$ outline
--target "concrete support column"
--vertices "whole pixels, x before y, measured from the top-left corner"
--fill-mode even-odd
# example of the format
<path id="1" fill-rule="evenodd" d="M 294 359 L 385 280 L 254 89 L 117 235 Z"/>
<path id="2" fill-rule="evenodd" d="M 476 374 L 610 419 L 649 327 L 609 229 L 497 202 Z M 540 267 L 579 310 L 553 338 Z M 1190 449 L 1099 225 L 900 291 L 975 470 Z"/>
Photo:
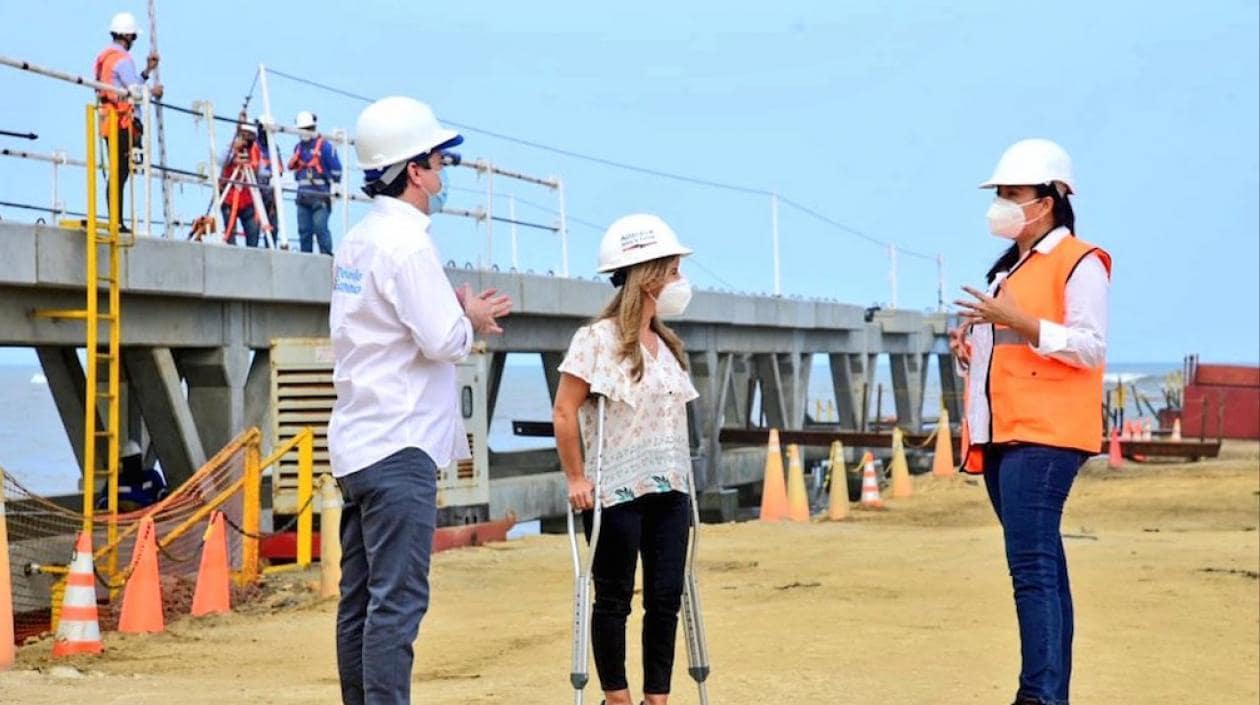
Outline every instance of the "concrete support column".
<path id="1" fill-rule="evenodd" d="M 937 358 L 941 392 L 943 404 L 948 411 L 952 421 L 957 422 L 962 420 L 963 406 L 964 380 L 956 371 L 952 354 L 938 354 Z"/>
<path id="2" fill-rule="evenodd" d="M 86 377 L 76 347 L 51 346 L 36 348 L 37 355 L 70 443 L 81 471 L 83 471 L 84 407 L 86 400 Z M 97 442 L 97 457 L 103 457 L 107 450 L 105 442 Z M 104 424 L 98 412 L 98 428 Z"/>
<path id="3" fill-rule="evenodd" d="M 498 395 L 500 390 L 508 353 L 504 352 L 495 352 L 491 354 L 486 388 L 487 392 L 487 423 L 492 424 L 497 404 Z"/>
<path id="4" fill-rule="evenodd" d="M 170 487 L 175 487 L 189 477 L 206 462 L 207 456 L 187 399 L 184 394 L 183 385 L 174 357 L 169 348 L 123 348 L 123 358 L 131 383 L 131 391 L 152 437 L 152 442 Z"/>
<path id="5" fill-rule="evenodd" d="M 854 431 L 866 427 L 870 399 L 874 393 L 872 381 L 875 364 L 875 356 L 862 353 L 840 353 L 828 355 L 840 427 Z M 868 403 L 864 406 L 865 399 Z"/>
<path id="6" fill-rule="evenodd" d="M 249 350 L 238 344 L 205 350 L 189 350 L 180 354 L 180 366 L 184 373 L 188 388 L 188 404 L 194 418 L 203 447 L 213 453 L 225 446 L 246 427 L 245 410 L 245 384 L 249 369 Z"/>
<path id="7" fill-rule="evenodd" d="M 244 428 L 257 427 L 261 431 L 263 455 L 268 454 L 272 449 L 272 437 L 271 372 L 270 349 L 261 349 L 254 352 L 244 384 Z"/>
<path id="8" fill-rule="evenodd" d="M 541 355 L 543 368 L 551 401 L 553 405 L 555 401 L 561 374 L 559 368 L 564 358 L 564 353 L 558 352 L 543 352 Z"/>
<path id="9" fill-rule="evenodd" d="M 918 353 L 890 354 L 891 373 L 894 390 L 894 395 L 898 424 L 907 430 L 917 432 L 922 428 L 922 411 L 925 382 L 925 364 L 928 356 Z"/>
<path id="10" fill-rule="evenodd" d="M 730 354 L 729 358 L 731 366 L 730 387 L 728 392 L 724 417 L 725 425 L 729 427 L 743 428 L 748 425 L 751 413 L 752 392 L 755 381 L 752 371 L 752 365 L 748 355 L 741 354 Z"/>

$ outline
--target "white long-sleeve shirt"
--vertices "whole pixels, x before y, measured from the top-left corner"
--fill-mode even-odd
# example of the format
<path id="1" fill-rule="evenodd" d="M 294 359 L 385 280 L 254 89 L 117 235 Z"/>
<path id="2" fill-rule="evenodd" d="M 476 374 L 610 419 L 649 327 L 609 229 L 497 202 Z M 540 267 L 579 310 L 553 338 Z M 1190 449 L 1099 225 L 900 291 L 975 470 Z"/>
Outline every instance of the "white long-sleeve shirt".
<path id="1" fill-rule="evenodd" d="M 1030 347 L 1038 354 L 1078 368 L 1093 368 L 1104 364 L 1106 356 L 1110 278 L 1104 265 L 1097 255 L 1091 254 L 1084 259 L 1070 276 L 1065 288 L 1065 319 L 1062 324 L 1044 319 L 1040 320 L 1038 345 Z M 971 442 L 976 444 L 989 442 L 991 412 L 986 393 L 989 365 L 994 343 L 993 324 L 982 323 L 972 327 L 968 335 L 971 352 L 968 394 L 967 419 Z M 1047 255 L 1072 234 L 1061 226 L 1048 234 L 1031 250 Z M 999 272 L 987 292 L 992 297 L 1007 276 L 1007 272 Z"/>
<path id="2" fill-rule="evenodd" d="M 458 403 L 455 363 L 469 354 L 474 338 L 473 330 L 445 274 L 436 248 L 428 232 L 430 220 L 423 212 L 398 199 L 378 195 L 368 215 L 351 229 L 337 250 L 330 310 L 330 333 L 335 360 L 334 383 L 338 395 L 327 432 L 333 476 L 341 477 L 362 469 L 408 446 L 425 451 L 440 469 L 455 460 L 471 458 Z"/>

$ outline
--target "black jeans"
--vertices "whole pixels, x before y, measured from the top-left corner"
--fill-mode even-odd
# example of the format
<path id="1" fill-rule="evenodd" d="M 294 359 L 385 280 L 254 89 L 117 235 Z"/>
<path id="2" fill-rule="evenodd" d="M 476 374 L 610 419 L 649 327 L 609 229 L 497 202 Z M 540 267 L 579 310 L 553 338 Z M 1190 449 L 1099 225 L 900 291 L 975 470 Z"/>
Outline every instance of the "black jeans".
<path id="1" fill-rule="evenodd" d="M 124 213 L 126 184 L 129 178 L 131 167 L 131 152 L 133 143 L 139 143 L 143 128 L 139 120 L 134 120 L 131 129 L 119 128 L 116 151 L 117 155 L 119 180 L 117 199 L 112 205 L 116 205 L 120 224 L 125 225 L 129 222 Z M 106 191 L 106 197 L 108 203 L 109 185 L 107 168 Z M 101 136 L 106 140 L 105 144 L 108 146 L 107 134 Z"/>
<path id="2" fill-rule="evenodd" d="M 345 500 L 340 529 L 343 554 L 336 634 L 338 668 L 344 705 L 409 705 L 414 642 L 429 603 L 428 575 L 436 521 L 436 467 L 425 451 L 409 446 L 361 470 L 338 479 Z"/>
<path id="3" fill-rule="evenodd" d="M 642 636 L 644 692 L 648 694 L 669 694 L 672 673 L 678 617 L 683 589 L 690 516 L 689 495 L 676 491 L 648 495 L 602 510 L 601 531 L 593 565 L 594 602 L 591 626 L 595 664 L 604 692 L 628 689 L 625 664 L 626 621 L 631 609 L 637 559 L 641 556 L 644 568 L 643 593 L 644 618 Z M 588 542 L 593 514 L 588 511 L 583 516 Z"/>

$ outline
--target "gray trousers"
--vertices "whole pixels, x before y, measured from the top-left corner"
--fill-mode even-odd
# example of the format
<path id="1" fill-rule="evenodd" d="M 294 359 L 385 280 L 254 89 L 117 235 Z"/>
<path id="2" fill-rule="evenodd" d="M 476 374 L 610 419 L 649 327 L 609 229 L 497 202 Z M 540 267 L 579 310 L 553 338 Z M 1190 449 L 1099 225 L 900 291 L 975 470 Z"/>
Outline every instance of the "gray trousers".
<path id="1" fill-rule="evenodd" d="M 414 642 L 429 601 L 428 575 L 436 520 L 436 468 L 430 457 L 419 448 L 405 448 L 363 469 L 338 480 L 345 501 L 340 528 L 342 547 L 342 572 L 336 631 L 338 668 L 344 705 L 409 705 Z"/>

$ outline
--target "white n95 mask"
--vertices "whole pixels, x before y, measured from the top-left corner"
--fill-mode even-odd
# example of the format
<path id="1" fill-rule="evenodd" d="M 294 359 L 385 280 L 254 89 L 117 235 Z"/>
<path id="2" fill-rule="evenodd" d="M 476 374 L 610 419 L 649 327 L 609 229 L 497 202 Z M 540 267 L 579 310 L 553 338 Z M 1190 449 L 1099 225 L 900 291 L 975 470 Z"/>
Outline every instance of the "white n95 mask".
<path id="1" fill-rule="evenodd" d="M 679 316 L 685 311 L 692 297 L 692 289 L 687 279 L 681 278 L 666 284 L 656 299 L 658 316 L 666 317 Z"/>

